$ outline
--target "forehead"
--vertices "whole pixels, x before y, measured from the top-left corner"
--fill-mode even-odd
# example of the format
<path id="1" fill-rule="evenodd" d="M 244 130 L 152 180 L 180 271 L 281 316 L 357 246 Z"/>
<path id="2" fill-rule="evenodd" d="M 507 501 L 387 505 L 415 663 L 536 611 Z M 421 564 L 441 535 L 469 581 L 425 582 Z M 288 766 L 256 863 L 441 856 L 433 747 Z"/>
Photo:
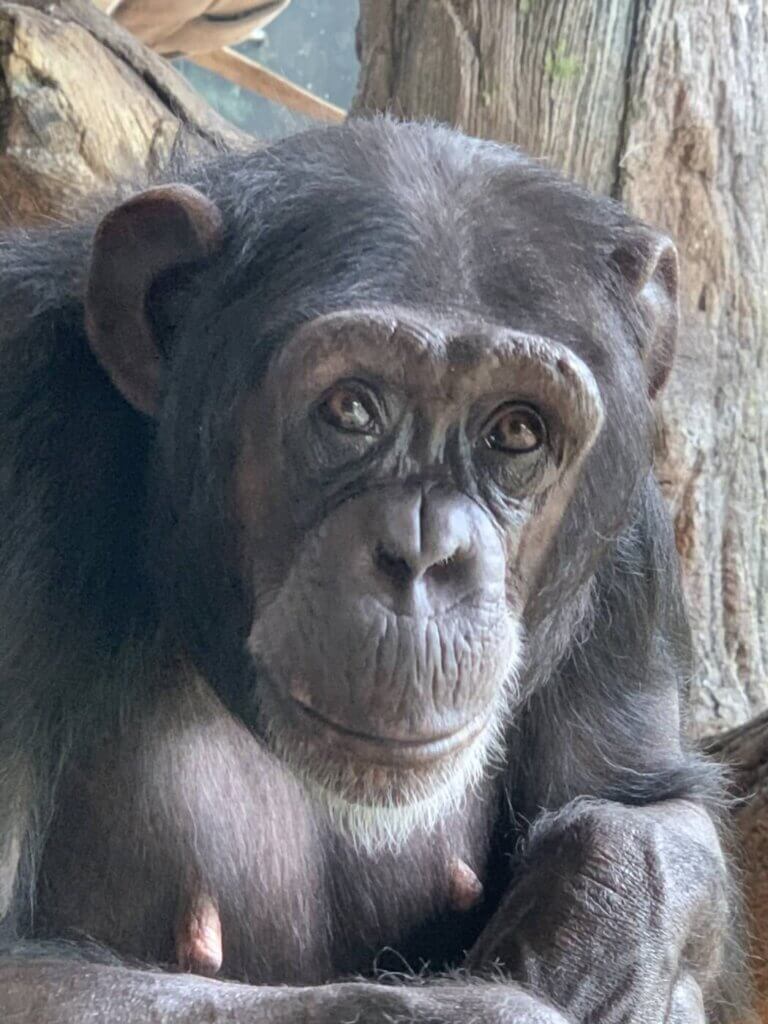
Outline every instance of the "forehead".
<path id="1" fill-rule="evenodd" d="M 585 321 L 594 311 L 595 290 L 619 215 L 614 205 L 587 193 L 511 149 L 471 139 L 435 127 L 363 122 L 283 142 L 253 161 L 263 171 L 253 174 L 257 189 L 254 199 L 237 207 L 247 219 L 239 233 L 251 258 L 241 263 L 247 291 L 255 282 L 259 291 L 314 303 L 318 312 L 358 305 L 392 303 L 441 311 L 448 306 L 480 310 L 489 318 L 536 333 L 535 320 L 554 323 L 558 316 Z"/>
<path id="2" fill-rule="evenodd" d="M 254 170 L 255 192 L 238 205 L 238 229 L 232 232 L 242 250 L 224 290 L 232 338 L 242 338 L 243 323 L 254 321 L 252 354 L 260 376 L 269 363 L 278 359 L 301 325 L 343 309 L 416 310 L 418 323 L 396 329 L 372 325 L 365 331 L 364 357 L 370 367 L 378 349 L 392 364 L 386 376 L 449 373 L 467 377 L 481 366 L 489 367 L 514 334 L 550 339 L 578 354 L 600 378 L 609 374 L 615 352 L 621 358 L 625 348 L 625 328 L 608 262 L 614 234 L 627 219 L 616 205 L 588 194 L 508 148 L 478 142 L 441 129 L 364 122 L 280 143 L 274 151 L 249 158 L 249 167 L 267 166 L 266 176 Z M 356 338 L 338 336 L 336 358 L 349 367 Z M 317 335 L 307 364 L 333 356 Z M 508 335 L 484 330 L 488 322 L 511 329 Z"/>

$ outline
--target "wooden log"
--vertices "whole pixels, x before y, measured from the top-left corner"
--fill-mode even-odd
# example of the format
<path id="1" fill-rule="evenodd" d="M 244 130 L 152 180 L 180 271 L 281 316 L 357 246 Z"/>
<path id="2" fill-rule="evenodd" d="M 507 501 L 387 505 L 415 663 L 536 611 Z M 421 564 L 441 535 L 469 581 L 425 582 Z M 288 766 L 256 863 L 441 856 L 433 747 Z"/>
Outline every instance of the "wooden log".
<path id="1" fill-rule="evenodd" d="M 202 155 L 223 148 L 246 148 L 256 143 L 216 114 L 166 61 L 142 45 L 87 0 L 0 0 L 0 226 L 41 222 L 75 216 L 86 196 L 113 186 L 115 181 L 130 180 L 142 185 L 179 153 Z"/>

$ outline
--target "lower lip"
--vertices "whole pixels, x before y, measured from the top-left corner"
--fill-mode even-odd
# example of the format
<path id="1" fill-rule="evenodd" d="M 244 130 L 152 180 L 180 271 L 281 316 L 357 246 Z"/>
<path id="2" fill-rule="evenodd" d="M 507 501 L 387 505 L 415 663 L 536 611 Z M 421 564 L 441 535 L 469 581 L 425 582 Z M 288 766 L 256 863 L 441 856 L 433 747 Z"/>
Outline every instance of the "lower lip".
<path id="1" fill-rule="evenodd" d="M 395 739 L 364 734 L 347 728 L 328 719 L 302 702 L 291 697 L 290 703 L 295 715 L 305 731 L 309 729 L 315 736 L 320 736 L 328 744 L 369 763 L 382 766 L 426 766 L 454 755 L 471 744 L 485 728 L 490 717 L 486 711 L 452 733 L 425 740 Z"/>

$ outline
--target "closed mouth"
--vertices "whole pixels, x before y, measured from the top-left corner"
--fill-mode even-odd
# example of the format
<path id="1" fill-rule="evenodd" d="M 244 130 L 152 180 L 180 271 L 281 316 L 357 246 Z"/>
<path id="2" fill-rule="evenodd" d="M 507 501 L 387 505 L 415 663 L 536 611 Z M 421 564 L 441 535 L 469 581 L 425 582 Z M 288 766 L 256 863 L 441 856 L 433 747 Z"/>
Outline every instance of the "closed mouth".
<path id="1" fill-rule="evenodd" d="M 296 697 L 291 696 L 289 700 L 293 712 L 304 730 L 309 729 L 315 736 L 319 734 L 328 745 L 337 747 L 363 761 L 382 766 L 424 766 L 443 760 L 470 745 L 485 728 L 490 716 L 488 711 L 483 712 L 455 730 L 427 737 L 387 737 L 356 730 L 328 718 Z"/>

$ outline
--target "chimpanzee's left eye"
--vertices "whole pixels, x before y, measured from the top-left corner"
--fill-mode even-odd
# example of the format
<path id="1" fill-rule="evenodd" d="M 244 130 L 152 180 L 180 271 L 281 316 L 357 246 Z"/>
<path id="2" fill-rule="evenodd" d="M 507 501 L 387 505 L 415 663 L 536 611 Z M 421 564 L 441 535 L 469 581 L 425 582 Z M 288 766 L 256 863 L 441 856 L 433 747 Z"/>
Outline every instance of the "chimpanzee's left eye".
<path id="1" fill-rule="evenodd" d="M 363 393 L 362 389 L 346 384 L 342 384 L 335 387 L 327 394 L 318 409 L 320 415 L 329 424 L 339 430 L 351 433 L 370 435 L 379 433 L 380 425 L 372 399 Z"/>
<path id="2" fill-rule="evenodd" d="M 547 437 L 546 427 L 540 415 L 530 406 L 517 403 L 504 406 L 494 414 L 483 434 L 484 443 L 493 450 L 512 455 L 526 454 L 536 450 L 546 443 Z"/>

